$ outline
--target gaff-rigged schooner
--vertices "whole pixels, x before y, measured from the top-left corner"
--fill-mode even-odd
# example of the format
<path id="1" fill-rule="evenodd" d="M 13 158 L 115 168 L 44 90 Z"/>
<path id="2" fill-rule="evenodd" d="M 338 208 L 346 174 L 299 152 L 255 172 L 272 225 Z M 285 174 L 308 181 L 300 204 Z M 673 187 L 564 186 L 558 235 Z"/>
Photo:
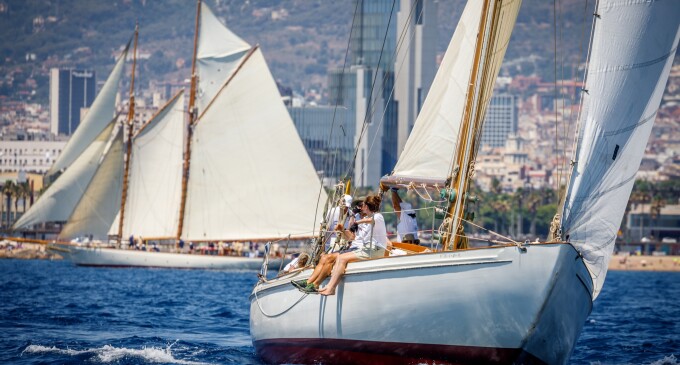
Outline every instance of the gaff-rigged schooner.
<path id="1" fill-rule="evenodd" d="M 335 296 L 307 295 L 290 285 L 291 280 L 307 279 L 312 270 L 258 282 L 251 295 L 250 328 L 257 354 L 269 363 L 365 363 L 414 364 L 423 363 L 566 364 L 584 323 L 601 288 L 616 235 L 677 48 L 680 31 L 680 2 L 664 1 L 645 2 L 600 0 L 596 9 L 577 149 L 564 208 L 554 241 L 467 248 L 462 222 L 471 221 L 466 204 L 484 113 L 521 1 L 505 0 L 468 1 L 413 131 L 392 175 L 382 179 L 382 185 L 440 190 L 448 203 L 444 210 L 448 212 L 442 226 L 443 249 L 439 252 L 404 255 L 350 263 Z"/>
<path id="2" fill-rule="evenodd" d="M 321 208 L 316 198 L 326 199 L 319 180 L 279 94 L 278 89 L 258 47 L 252 47 L 225 27 L 205 4 L 198 1 L 191 89 L 189 96 L 189 125 L 182 156 L 182 114 L 183 98 L 178 95 L 133 139 L 128 182 L 124 189 L 127 198 L 117 222 L 110 227 L 124 240 L 131 236 L 140 236 L 147 240 L 171 240 L 186 243 L 171 252 L 152 252 L 104 248 L 90 249 L 83 247 L 71 249 L 71 259 L 82 265 L 177 267 L 186 268 L 260 268 L 261 259 L 229 256 L 187 255 L 189 242 L 256 241 L 311 237 Z M 278 267 L 278 263 L 272 260 L 269 265 Z"/>

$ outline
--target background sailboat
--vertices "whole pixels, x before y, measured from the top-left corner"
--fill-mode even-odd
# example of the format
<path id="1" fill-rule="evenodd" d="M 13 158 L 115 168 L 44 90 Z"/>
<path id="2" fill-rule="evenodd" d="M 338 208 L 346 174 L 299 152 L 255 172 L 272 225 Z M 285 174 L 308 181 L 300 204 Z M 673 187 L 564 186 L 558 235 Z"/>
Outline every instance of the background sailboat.
<path id="1" fill-rule="evenodd" d="M 251 47 L 223 25 L 206 5 L 198 2 L 194 75 L 189 100 L 189 127 L 182 163 L 183 111 L 184 98 L 178 94 L 133 138 L 129 182 L 124 190 L 127 197 L 123 206 L 122 223 L 114 222 L 110 231 L 121 225 L 120 237 L 125 241 L 131 236 L 158 241 L 183 241 L 185 245 L 169 252 L 155 253 L 131 250 L 71 248 L 71 259 L 82 265 L 176 267 L 185 268 L 244 268 L 259 269 L 262 259 L 222 256 L 186 255 L 189 242 L 250 241 L 297 239 L 313 236 L 313 227 L 321 208 L 317 202 L 320 182 L 279 94 L 278 89 L 258 47 Z M 277 268 L 281 260 L 271 260 L 270 265 Z M 294 195 L 279 194 L 282 189 Z"/>
<path id="2" fill-rule="evenodd" d="M 485 107 L 502 53 L 520 1 L 469 1 L 438 74 L 394 173 L 381 181 L 387 186 L 440 190 L 449 207 L 441 230 L 444 245 L 441 251 L 350 263 L 336 296 L 307 296 L 290 285 L 291 275 L 258 282 L 251 295 L 251 334 L 256 351 L 265 361 L 275 363 L 389 363 L 393 364 L 440 363 L 470 364 L 483 363 L 566 364 L 603 281 L 608 261 L 633 181 L 680 37 L 680 2 L 632 2 L 600 1 L 597 6 L 579 143 L 557 240 L 544 243 L 510 243 L 468 250 L 460 226 L 469 220 L 466 192 L 474 172 L 474 160 Z M 311 271 L 302 271 L 294 280 L 307 278 Z M 468 71 L 469 81 L 459 75 Z"/>

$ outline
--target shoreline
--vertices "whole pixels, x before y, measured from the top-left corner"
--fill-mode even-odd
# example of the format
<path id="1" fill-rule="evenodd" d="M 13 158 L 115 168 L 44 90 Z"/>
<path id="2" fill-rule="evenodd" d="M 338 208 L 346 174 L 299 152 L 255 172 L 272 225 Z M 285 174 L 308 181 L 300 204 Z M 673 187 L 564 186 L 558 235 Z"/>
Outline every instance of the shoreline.
<path id="1" fill-rule="evenodd" d="M 613 255 L 608 266 L 608 270 L 617 271 L 647 271 L 670 272 L 680 272 L 680 256 L 661 256 L 620 254 L 618 255 Z M 35 259 L 58 260 L 64 259 L 60 255 L 46 250 L 43 244 L 28 244 L 24 243 L 19 247 L 10 250 L 6 248 L 0 249 L 0 259 Z"/>
<path id="2" fill-rule="evenodd" d="M 608 270 L 619 271 L 648 271 L 671 272 L 680 272 L 680 256 L 664 256 L 642 255 L 636 255 L 621 254 L 617 255 L 613 255 L 608 266 Z"/>

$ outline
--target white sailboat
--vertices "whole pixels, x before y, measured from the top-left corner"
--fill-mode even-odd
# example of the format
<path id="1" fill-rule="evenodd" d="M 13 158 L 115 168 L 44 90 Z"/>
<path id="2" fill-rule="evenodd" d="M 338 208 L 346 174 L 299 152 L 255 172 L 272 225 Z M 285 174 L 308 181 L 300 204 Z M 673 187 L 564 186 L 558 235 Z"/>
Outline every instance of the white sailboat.
<path id="1" fill-rule="evenodd" d="M 178 95 L 133 138 L 128 182 L 124 189 L 125 199 L 118 219 L 110 228 L 121 238 L 142 236 L 144 240 L 186 242 L 185 247 L 176 246 L 168 252 L 153 252 L 107 247 L 70 247 L 70 258 L 79 265 L 238 269 L 260 269 L 262 258 L 248 257 L 188 254 L 188 243 L 265 241 L 274 240 L 298 240 L 314 236 L 313 227 L 321 208 L 317 206 L 317 192 L 325 200 L 320 182 L 284 105 L 272 76 L 258 47 L 252 47 L 225 27 L 205 4 L 199 1 L 191 93 L 189 99 L 189 131 L 183 153 L 183 96 Z M 270 267 L 279 268 L 281 260 L 270 260 Z M 291 192 L 291 195 L 279 193 L 280 189 Z"/>
<path id="2" fill-rule="evenodd" d="M 481 122 L 519 6 L 519 1 L 469 1 L 410 137 L 392 175 L 382 179 L 382 185 L 441 189 L 450 205 L 442 228 L 442 251 L 389 257 L 350 263 L 335 296 L 306 295 L 290 285 L 291 280 L 307 279 L 311 270 L 259 282 L 251 292 L 250 333 L 257 353 L 267 363 L 314 363 L 335 364 L 358 363 L 412 364 L 427 363 L 473 364 L 566 364 L 602 285 L 616 235 L 676 51 L 680 34 L 680 3 L 672 1 L 632 2 L 601 0 L 597 6 L 585 98 L 575 162 L 557 238 L 553 241 L 468 248 L 462 226 L 468 219 L 465 194 L 473 171 Z"/>

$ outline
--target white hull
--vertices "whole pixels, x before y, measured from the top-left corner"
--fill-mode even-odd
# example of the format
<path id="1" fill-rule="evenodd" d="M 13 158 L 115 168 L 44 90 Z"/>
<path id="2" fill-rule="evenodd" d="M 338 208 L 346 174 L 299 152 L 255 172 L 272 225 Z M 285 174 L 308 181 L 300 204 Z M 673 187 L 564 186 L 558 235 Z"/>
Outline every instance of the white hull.
<path id="1" fill-rule="evenodd" d="M 525 253 L 516 247 L 488 248 L 474 250 L 393 257 L 350 264 L 345 277 L 339 285 L 335 296 L 306 295 L 294 288 L 289 282 L 310 276 L 309 270 L 295 277 L 289 275 L 257 285 L 251 294 L 250 325 L 252 339 L 258 355 L 269 363 L 399 363 L 414 364 L 433 361 L 437 363 L 536 363 L 563 364 L 567 362 L 592 306 L 592 282 L 583 262 L 572 246 L 567 244 L 528 245 Z"/>
<path id="2" fill-rule="evenodd" d="M 109 248 L 90 247 L 61 244 L 50 244 L 47 249 L 53 250 L 79 266 L 128 267 L 146 267 L 192 269 L 221 269 L 244 270 L 259 270 L 263 262 L 263 258 L 254 258 L 231 256 L 155 252 Z M 268 267 L 277 270 L 282 261 L 270 259 Z"/>

